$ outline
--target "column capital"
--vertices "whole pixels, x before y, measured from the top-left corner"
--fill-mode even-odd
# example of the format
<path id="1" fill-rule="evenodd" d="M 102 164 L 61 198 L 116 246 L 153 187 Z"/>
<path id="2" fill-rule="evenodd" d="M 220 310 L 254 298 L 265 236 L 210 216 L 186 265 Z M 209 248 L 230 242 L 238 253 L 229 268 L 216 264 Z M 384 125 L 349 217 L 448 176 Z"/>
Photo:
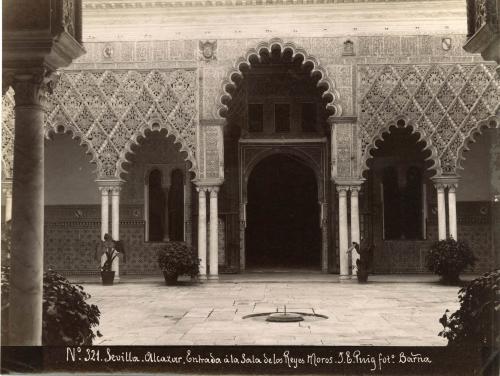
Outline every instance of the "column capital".
<path id="1" fill-rule="evenodd" d="M 1 182 L 2 193 L 6 195 L 12 195 L 12 189 L 13 183 L 12 179 L 6 179 Z"/>
<path id="2" fill-rule="evenodd" d="M 227 124 L 227 120 L 224 118 L 220 118 L 216 119 L 200 119 L 200 126 L 218 126 L 223 127 Z"/>
<path id="3" fill-rule="evenodd" d="M 438 189 L 452 188 L 455 189 L 459 186 L 458 185 L 460 178 L 457 176 L 438 176 L 440 177 L 435 177 L 430 179 L 434 182 L 434 186 Z"/>
<path id="4" fill-rule="evenodd" d="M 341 195 L 346 195 L 348 190 L 349 190 L 349 186 L 347 185 L 338 185 L 337 184 L 336 189 L 340 196 Z"/>
<path id="5" fill-rule="evenodd" d="M 111 191 L 116 188 L 121 189 L 122 185 L 123 187 L 124 181 L 121 179 L 97 179 L 95 180 L 98 186 L 98 188 L 101 192 L 104 191 Z"/>
<path id="6" fill-rule="evenodd" d="M 213 187 L 208 187 L 208 191 L 209 191 L 212 197 L 213 194 L 216 198 L 217 197 L 217 193 L 219 192 L 220 187 L 218 186 L 211 186 Z"/>
<path id="7" fill-rule="evenodd" d="M 43 105 L 43 102 L 47 94 L 51 94 L 52 93 L 59 78 L 59 73 L 57 72 L 50 71 L 44 68 L 35 69 L 24 72 L 13 72 L 11 73 L 7 72 L 3 75 L 7 80 L 6 86 L 12 86 L 14 90 L 15 105 L 16 107 L 23 106 Z"/>
<path id="8" fill-rule="evenodd" d="M 222 184 L 224 180 L 219 178 L 213 178 L 211 179 L 195 179 L 193 183 L 198 187 L 203 187 L 207 188 L 214 187 L 222 185 Z"/>
<path id="9" fill-rule="evenodd" d="M 334 116 L 329 116 L 327 120 L 328 124 L 332 126 L 332 125 L 340 123 L 348 123 L 353 124 L 357 123 L 357 117 L 355 116 L 338 116 L 332 115 Z"/>
<path id="10" fill-rule="evenodd" d="M 203 191 L 203 193 L 208 191 L 208 187 L 202 186 L 197 186 L 196 189 L 197 192 L 202 193 Z"/>

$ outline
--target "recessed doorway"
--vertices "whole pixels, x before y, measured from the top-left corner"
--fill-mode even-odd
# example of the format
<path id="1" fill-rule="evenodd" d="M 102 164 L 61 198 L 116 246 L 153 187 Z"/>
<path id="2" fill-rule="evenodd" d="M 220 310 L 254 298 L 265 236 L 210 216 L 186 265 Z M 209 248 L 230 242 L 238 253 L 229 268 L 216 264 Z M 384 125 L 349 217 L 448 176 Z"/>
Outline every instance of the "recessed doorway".
<path id="1" fill-rule="evenodd" d="M 315 174 L 312 169 L 293 155 L 283 154 L 276 154 L 267 157 L 258 163 L 253 169 L 248 180 L 247 193 L 248 200 L 247 209 L 246 248 L 246 266 L 251 269 L 320 269 L 321 253 L 321 234 L 319 222 L 318 188 Z"/>

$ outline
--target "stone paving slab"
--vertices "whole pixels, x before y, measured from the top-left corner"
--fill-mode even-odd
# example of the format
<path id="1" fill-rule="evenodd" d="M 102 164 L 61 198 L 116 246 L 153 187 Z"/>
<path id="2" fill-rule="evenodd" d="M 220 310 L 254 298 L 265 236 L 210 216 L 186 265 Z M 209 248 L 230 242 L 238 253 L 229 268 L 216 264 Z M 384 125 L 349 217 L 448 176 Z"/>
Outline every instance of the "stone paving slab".
<path id="1" fill-rule="evenodd" d="M 405 276 L 399 276 L 401 284 L 392 275 L 389 282 L 377 281 L 364 285 L 353 283 L 326 283 L 322 274 L 310 279 L 305 277 L 300 283 L 290 282 L 260 282 L 254 279 L 242 282 L 194 283 L 171 287 L 154 280 L 140 283 L 129 282 L 123 277 L 120 283 L 113 286 L 105 286 L 95 283 L 83 283 L 84 289 L 92 295 L 90 302 L 98 305 L 101 312 L 100 332 L 104 335 L 95 344 L 114 345 L 354 345 L 401 345 L 405 346 L 446 345 L 446 340 L 438 336 L 441 326 L 438 321 L 446 309 L 453 311 L 458 308 L 457 287 L 443 286 L 428 278 L 418 282 L 405 280 Z M 269 323 L 263 318 L 242 318 L 249 314 L 275 311 L 277 307 L 281 310 L 285 304 L 288 311 L 324 314 L 329 319 L 317 319 L 296 323 Z"/>

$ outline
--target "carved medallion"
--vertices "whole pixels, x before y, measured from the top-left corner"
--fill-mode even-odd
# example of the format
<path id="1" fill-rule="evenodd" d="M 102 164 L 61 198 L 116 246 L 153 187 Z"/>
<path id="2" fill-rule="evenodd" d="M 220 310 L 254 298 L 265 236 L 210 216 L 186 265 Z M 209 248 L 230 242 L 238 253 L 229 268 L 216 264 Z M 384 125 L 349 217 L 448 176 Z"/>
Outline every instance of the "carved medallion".
<path id="1" fill-rule="evenodd" d="M 442 48 L 443 50 L 448 51 L 450 50 L 452 45 L 451 38 L 442 38 Z"/>
<path id="2" fill-rule="evenodd" d="M 217 41 L 204 41 L 206 42 L 199 41 L 199 47 L 202 61 L 203 60 L 208 61 L 212 60 L 216 60 Z"/>

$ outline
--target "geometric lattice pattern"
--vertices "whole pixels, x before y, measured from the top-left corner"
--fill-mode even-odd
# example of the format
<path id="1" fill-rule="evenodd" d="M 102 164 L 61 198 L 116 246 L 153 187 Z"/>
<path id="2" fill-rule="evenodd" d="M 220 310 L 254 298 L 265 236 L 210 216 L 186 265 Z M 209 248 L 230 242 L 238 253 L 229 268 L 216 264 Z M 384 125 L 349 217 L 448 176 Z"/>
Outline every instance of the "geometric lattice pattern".
<path id="1" fill-rule="evenodd" d="M 402 118 L 425 140 L 435 162 L 434 168 L 438 174 L 455 174 L 459 163 L 459 153 L 468 138 L 477 130 L 480 121 L 496 114 L 500 109 L 500 81 L 495 72 L 495 66 L 482 64 L 421 64 L 419 65 L 363 65 L 359 67 L 358 83 L 359 91 L 359 127 L 363 168 L 366 168 L 366 162 L 370 157 L 370 150 L 375 147 L 375 143 L 390 126 L 395 124 L 396 120 Z"/>
<path id="2" fill-rule="evenodd" d="M 12 177 L 13 161 L 14 133 L 14 101 L 12 88 L 10 88 L 3 97 L 2 100 L 2 166 L 4 177 Z"/>
<path id="3" fill-rule="evenodd" d="M 52 95 L 48 95 L 45 107 L 45 126 L 47 132 L 52 129 L 56 131 L 61 127 L 72 132 L 82 143 L 87 145 L 95 163 L 100 177 L 118 177 L 123 170 L 122 163 L 126 161 L 126 153 L 130 151 L 131 145 L 137 143 L 137 138 L 148 129 L 166 129 L 169 135 L 173 135 L 181 145 L 181 151 L 185 151 L 194 171 L 196 164 L 196 145 L 198 122 L 198 104 L 197 75 L 195 70 L 175 69 L 177 70 L 85 71 L 65 71 L 61 76 Z"/>

